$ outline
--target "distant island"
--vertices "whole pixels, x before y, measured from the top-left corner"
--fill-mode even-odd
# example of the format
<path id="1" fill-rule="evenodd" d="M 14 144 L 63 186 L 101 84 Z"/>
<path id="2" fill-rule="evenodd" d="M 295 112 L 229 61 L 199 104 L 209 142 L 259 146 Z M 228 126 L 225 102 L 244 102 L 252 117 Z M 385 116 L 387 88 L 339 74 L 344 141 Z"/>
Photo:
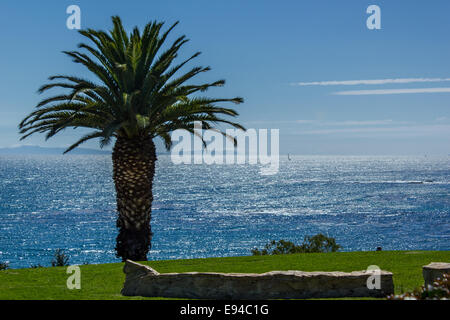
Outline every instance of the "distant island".
<path id="1" fill-rule="evenodd" d="M 36 146 L 19 146 L 13 147 L 0 148 L 0 155 L 62 155 L 66 148 L 62 148 L 56 147 L 53 148 Z M 111 151 L 107 150 L 102 150 L 86 148 L 78 148 L 68 153 L 68 155 L 94 155 L 111 154 Z"/>

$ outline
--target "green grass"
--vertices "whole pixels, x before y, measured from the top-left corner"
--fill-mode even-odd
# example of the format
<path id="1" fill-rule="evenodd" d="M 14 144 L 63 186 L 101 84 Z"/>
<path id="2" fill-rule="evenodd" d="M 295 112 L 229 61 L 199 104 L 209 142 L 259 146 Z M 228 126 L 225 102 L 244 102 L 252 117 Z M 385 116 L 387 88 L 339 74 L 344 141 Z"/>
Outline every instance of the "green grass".
<path id="1" fill-rule="evenodd" d="M 199 272 L 235 272 L 260 273 L 276 270 L 329 271 L 348 271 L 364 270 L 370 265 L 378 265 L 381 269 L 393 272 L 394 278 L 395 292 L 399 293 L 411 290 L 423 284 L 422 271 L 422 266 L 432 262 L 450 262 L 450 251 L 383 251 L 381 252 L 349 252 L 283 255 L 275 256 L 252 256 L 180 260 L 150 261 L 145 263 L 162 273 L 198 271 Z M 140 297 L 123 297 L 120 293 L 124 280 L 124 275 L 122 271 L 123 263 L 113 263 L 115 264 L 81 265 L 81 290 L 69 290 L 66 286 L 67 275 L 65 267 L 55 267 L 31 269 L 12 269 L 0 271 L 0 299 L 144 299 Z"/>

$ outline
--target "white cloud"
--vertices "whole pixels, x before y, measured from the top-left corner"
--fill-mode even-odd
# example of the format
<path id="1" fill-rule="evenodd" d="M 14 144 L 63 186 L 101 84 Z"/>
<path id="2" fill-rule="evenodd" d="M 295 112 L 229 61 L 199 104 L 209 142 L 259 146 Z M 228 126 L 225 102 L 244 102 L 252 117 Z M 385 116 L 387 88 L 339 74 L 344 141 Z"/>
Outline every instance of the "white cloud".
<path id="1" fill-rule="evenodd" d="M 296 120 L 291 122 L 293 123 L 320 126 L 347 126 L 351 127 L 356 126 L 379 126 L 400 125 L 411 124 L 411 122 L 405 121 L 395 121 L 391 119 L 386 119 L 382 120 L 353 120 L 333 121 L 311 120 Z"/>
<path id="2" fill-rule="evenodd" d="M 355 80 L 333 81 L 326 81 L 308 82 L 304 82 L 292 83 L 292 85 L 297 86 L 321 86 L 344 85 L 371 85 L 394 84 L 418 83 L 435 82 L 443 82 L 450 81 L 450 78 L 401 78 L 397 79 L 386 79 L 364 80 Z"/>
<path id="3" fill-rule="evenodd" d="M 335 126 L 365 126 L 394 125 L 403 124 L 407 124 L 410 122 L 402 121 L 394 121 L 390 119 L 386 119 L 388 120 L 373 120 L 353 121 L 341 121 L 325 122 L 321 123 L 322 125 Z"/>
<path id="4" fill-rule="evenodd" d="M 394 121 L 390 119 L 385 119 L 387 120 L 364 120 L 360 121 L 358 120 L 330 121 L 318 121 L 310 122 L 308 123 L 313 124 L 321 126 L 367 126 L 374 125 L 372 126 L 383 125 L 387 125 L 404 124 L 408 123 L 403 121 L 402 122 Z M 297 123 L 302 123 L 301 120 L 297 120 Z"/>
<path id="5" fill-rule="evenodd" d="M 371 135 L 376 134 L 387 134 L 390 136 L 394 137 L 399 135 L 404 136 L 430 136 L 438 135 L 440 136 L 450 134 L 450 125 L 417 125 L 415 126 L 408 126 L 386 127 L 377 127 L 355 128 L 323 129 L 325 130 L 311 130 L 298 132 L 298 134 L 311 135 L 350 134 L 354 135 L 369 134 Z"/>
<path id="6" fill-rule="evenodd" d="M 320 120 L 304 119 L 298 120 L 268 120 L 250 121 L 245 123 L 248 124 L 271 125 L 292 124 L 296 124 L 308 126 L 363 126 L 380 126 L 399 125 L 412 124 L 408 121 L 399 121 L 390 119 L 376 120 L 353 120 L 331 121 Z"/>
<path id="7" fill-rule="evenodd" d="M 362 90 L 344 91 L 334 92 L 333 95 L 378 95 L 401 94 L 424 93 L 446 93 L 450 92 L 450 87 L 442 87 L 440 88 L 426 88 L 404 89 L 390 89 L 368 90 Z"/>
<path id="8" fill-rule="evenodd" d="M 317 123 L 317 120 L 295 120 L 294 122 L 298 124 L 313 124 Z"/>

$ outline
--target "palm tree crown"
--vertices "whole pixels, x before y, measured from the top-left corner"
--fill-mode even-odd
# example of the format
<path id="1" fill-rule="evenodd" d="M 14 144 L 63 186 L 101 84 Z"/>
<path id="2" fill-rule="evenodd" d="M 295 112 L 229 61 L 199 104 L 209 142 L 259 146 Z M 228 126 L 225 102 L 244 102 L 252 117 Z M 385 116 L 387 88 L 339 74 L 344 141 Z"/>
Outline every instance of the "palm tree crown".
<path id="1" fill-rule="evenodd" d="M 239 97 L 228 99 L 215 99 L 201 96 L 195 93 L 203 92 L 210 88 L 224 85 L 224 80 L 197 85 L 186 82 L 202 72 L 210 71 L 210 67 L 195 67 L 186 73 L 178 76 L 178 71 L 189 62 L 200 54 L 199 51 L 179 64 L 173 65 L 180 48 L 188 41 L 185 36 L 178 37 L 168 49 L 158 54 L 168 35 L 178 23 L 173 24 L 166 32 L 160 32 L 164 23 L 152 22 L 146 25 L 142 34 L 136 26 L 128 37 L 119 17 L 112 17 L 113 28 L 109 33 L 90 29 L 79 31 L 82 35 L 92 41 L 91 45 L 82 43 L 77 46 L 87 52 L 71 51 L 63 51 L 75 61 L 86 67 L 99 81 L 95 82 L 74 76 L 58 75 L 50 77 L 51 83 L 42 86 L 37 92 L 42 93 L 53 88 L 69 89 L 69 92 L 44 99 L 37 105 L 37 109 L 26 117 L 19 125 L 22 140 L 37 132 L 46 134 L 46 140 L 68 127 L 81 127 L 94 129 L 64 151 L 68 152 L 90 139 L 99 138 L 101 147 L 110 143 L 113 137 L 159 137 L 163 139 L 168 150 L 171 146 L 170 132 L 177 129 L 183 129 L 195 134 L 193 122 L 200 121 L 204 129 L 216 130 L 226 136 L 226 133 L 213 127 L 217 123 L 223 123 L 245 130 L 240 124 L 222 118 L 223 115 L 234 117 L 238 114 L 233 109 L 216 106 L 221 102 L 242 103 L 243 99 Z"/>

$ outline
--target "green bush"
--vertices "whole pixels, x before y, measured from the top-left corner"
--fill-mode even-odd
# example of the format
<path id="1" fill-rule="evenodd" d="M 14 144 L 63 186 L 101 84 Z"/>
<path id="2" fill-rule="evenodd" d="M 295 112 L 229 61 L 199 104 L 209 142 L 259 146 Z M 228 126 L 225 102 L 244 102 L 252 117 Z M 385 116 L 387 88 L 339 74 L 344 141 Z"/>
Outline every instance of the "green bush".
<path id="1" fill-rule="evenodd" d="M 272 255 L 283 254 L 306 253 L 314 253 L 331 252 L 335 252 L 339 250 L 341 246 L 337 244 L 334 238 L 328 237 L 320 233 L 316 235 L 312 236 L 306 236 L 304 239 L 302 244 L 296 245 L 290 241 L 281 240 L 277 241 L 273 240 L 266 244 L 264 248 L 260 250 L 256 248 L 251 250 L 252 255 Z"/>
<path id="2" fill-rule="evenodd" d="M 9 265 L 8 262 L 0 262 L 0 270 L 4 270 L 9 269 Z"/>
<path id="3" fill-rule="evenodd" d="M 61 249 L 57 249 L 54 254 L 54 258 L 51 262 L 52 267 L 63 266 L 68 266 L 69 264 L 69 257 L 63 252 L 65 251 Z"/>

